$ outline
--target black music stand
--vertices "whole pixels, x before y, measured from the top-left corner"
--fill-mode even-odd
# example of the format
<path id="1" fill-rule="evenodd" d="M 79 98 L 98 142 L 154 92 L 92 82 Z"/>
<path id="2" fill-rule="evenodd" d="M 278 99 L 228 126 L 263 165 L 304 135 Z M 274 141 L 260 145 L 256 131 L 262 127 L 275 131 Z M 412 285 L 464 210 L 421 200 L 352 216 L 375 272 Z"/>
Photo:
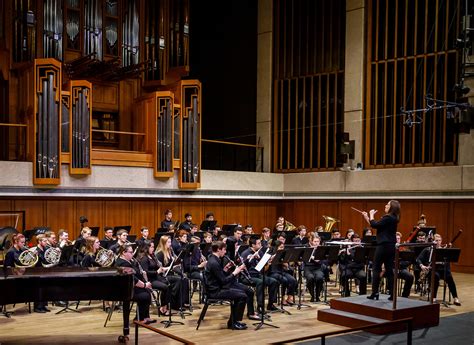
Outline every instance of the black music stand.
<path id="1" fill-rule="evenodd" d="M 91 230 L 91 236 L 99 237 L 98 236 L 99 233 L 100 227 L 89 227 Z"/>
<path id="2" fill-rule="evenodd" d="M 371 281 L 369 273 L 369 261 L 373 261 L 375 253 L 376 248 L 377 247 L 373 246 L 368 245 L 370 246 L 361 247 L 357 247 L 355 252 L 354 259 L 357 261 L 364 262 L 365 264 L 365 268 L 367 275 L 367 283 L 368 285 L 370 280 Z M 364 250 L 359 249 L 358 251 L 357 248 L 364 248 Z"/>
<path id="3" fill-rule="evenodd" d="M 303 257 L 310 257 L 313 250 L 313 248 L 296 247 L 287 249 L 287 253 L 284 260 L 288 262 L 294 262 L 296 263 L 303 262 Z M 298 264 L 298 300 L 297 309 L 299 310 L 303 307 L 311 307 L 311 305 L 301 303 L 302 297 L 302 292 L 303 268 L 302 264 Z"/>
<path id="4" fill-rule="evenodd" d="M 446 285 L 447 287 L 446 281 L 448 266 L 452 262 L 458 262 L 461 250 L 460 248 L 437 248 L 435 255 L 436 260 L 439 261 L 442 257 L 443 265 L 443 298 L 442 303 L 445 307 L 449 307 L 449 303 L 446 300 Z"/>
<path id="5" fill-rule="evenodd" d="M 262 273 L 262 299 L 263 303 L 262 305 L 262 309 L 260 312 L 260 322 L 252 324 L 256 326 L 255 330 L 259 330 L 261 328 L 265 325 L 275 328 L 279 328 L 278 326 L 267 323 L 263 320 L 265 320 L 265 275 L 266 277 L 265 267 L 269 260 L 270 260 L 271 256 L 270 254 L 266 253 L 260 260 L 255 268 L 255 270 Z"/>
<path id="6" fill-rule="evenodd" d="M 199 228 L 200 230 L 205 231 L 213 231 L 217 223 L 217 221 L 215 220 L 212 221 L 204 220 L 201 224 Z"/>
<path id="7" fill-rule="evenodd" d="M 173 232 L 156 232 L 153 240 L 155 247 L 156 248 L 157 248 L 160 240 L 162 236 L 167 236 L 172 239 L 174 234 Z"/>
<path id="8" fill-rule="evenodd" d="M 339 252 L 339 248 L 336 246 L 318 246 L 313 256 L 314 256 L 314 260 L 319 260 L 321 261 L 325 260 L 329 262 L 337 260 Z M 327 288 L 328 280 L 324 278 L 324 299 L 321 303 L 328 304 L 329 304 L 327 300 Z"/>
<path id="9" fill-rule="evenodd" d="M 229 236 L 233 236 L 234 232 L 234 229 L 240 224 L 226 224 L 222 226 L 222 234 L 223 234 L 229 237 Z"/>
<path id="10" fill-rule="evenodd" d="M 376 236 L 364 236 L 361 241 L 362 243 L 371 245 L 375 245 L 376 243 Z"/>
<path id="11" fill-rule="evenodd" d="M 73 245 L 69 245 L 62 248 L 60 259 L 60 264 L 66 263 L 64 264 L 68 265 L 70 259 L 73 254 L 75 246 Z M 71 311 L 78 313 L 82 313 L 79 310 L 70 308 L 69 305 L 69 301 L 65 301 L 65 305 L 62 309 L 55 313 L 55 314 L 59 314 L 64 312 Z M 77 305 L 80 304 L 78 300 Z"/>
<path id="12" fill-rule="evenodd" d="M 284 260 L 286 256 L 286 250 L 280 250 L 275 253 L 275 255 L 271 262 L 271 268 L 276 268 L 279 264 L 286 263 Z M 292 315 L 289 311 L 284 308 L 283 301 L 283 293 L 281 293 L 280 303 L 280 307 L 278 307 L 278 311 L 279 311 L 288 315 Z"/>
<path id="13" fill-rule="evenodd" d="M 331 238 L 331 232 L 320 231 L 318 233 L 317 231 L 319 238 L 320 236 L 321 240 L 322 243 L 330 240 Z"/>
<path id="14" fill-rule="evenodd" d="M 189 260 L 192 252 L 193 252 L 195 244 L 190 243 L 179 253 L 175 261 L 176 264 L 177 262 L 180 266 L 180 273 L 179 271 L 181 281 L 179 295 L 179 299 L 180 305 L 178 313 L 181 317 L 183 319 L 185 319 L 185 315 L 192 315 L 192 313 L 186 312 L 184 311 L 183 304 L 183 296 L 182 289 L 184 282 L 184 259 L 189 256 Z"/>
<path id="15" fill-rule="evenodd" d="M 169 319 L 165 321 L 161 321 L 160 323 L 164 324 L 164 328 L 167 328 L 173 325 L 173 324 L 177 324 L 184 325 L 184 323 L 179 321 L 176 321 L 172 320 L 171 302 L 171 298 L 169 298 L 168 303 L 168 313 Z M 178 256 L 171 262 L 169 268 L 165 274 L 164 275 L 165 280 L 167 284 L 168 290 L 169 291 L 171 291 L 171 283 L 168 278 L 168 276 L 169 272 L 173 269 L 174 263 L 178 261 L 179 256 Z M 182 295 L 181 291 L 179 291 L 180 295 L 180 308 L 182 305 Z"/>

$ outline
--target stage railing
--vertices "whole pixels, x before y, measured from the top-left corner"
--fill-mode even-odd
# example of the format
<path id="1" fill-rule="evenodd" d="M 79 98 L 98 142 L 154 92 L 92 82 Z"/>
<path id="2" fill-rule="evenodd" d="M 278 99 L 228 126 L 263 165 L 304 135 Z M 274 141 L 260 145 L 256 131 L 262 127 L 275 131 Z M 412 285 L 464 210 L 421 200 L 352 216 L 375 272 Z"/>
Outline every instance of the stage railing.
<path id="1" fill-rule="evenodd" d="M 394 321 L 389 321 L 382 323 L 372 325 L 353 328 L 335 331 L 327 332 L 326 333 L 309 335 L 301 337 L 288 339 L 281 341 L 274 342 L 268 343 L 274 345 L 286 344 L 304 341 L 312 339 L 321 338 L 321 345 L 326 345 L 326 338 L 343 334 L 361 331 L 365 331 L 371 329 L 391 326 L 399 324 L 406 324 L 407 338 L 406 345 L 412 345 L 413 322 L 413 318 L 406 318 L 398 320 Z"/>
<path id="2" fill-rule="evenodd" d="M 142 327 L 169 338 L 177 341 L 184 344 L 190 345 L 194 345 L 195 343 L 183 338 L 177 336 L 154 327 L 146 324 L 140 321 L 134 321 L 135 327 L 135 345 L 139 344 L 139 328 Z"/>
<path id="3" fill-rule="evenodd" d="M 393 289 L 393 302 L 392 309 L 396 309 L 397 305 L 398 283 L 397 285 L 398 275 L 398 271 L 400 255 L 400 247 L 429 247 L 429 246 L 433 247 L 433 252 L 431 262 L 436 262 L 436 250 L 434 250 L 437 244 L 433 243 L 397 243 L 395 247 L 396 247 L 395 258 L 395 266 L 393 284 L 394 284 Z M 432 304 L 435 297 L 433 293 L 434 289 L 435 279 L 435 275 L 431 273 L 430 292 L 430 303 Z"/>

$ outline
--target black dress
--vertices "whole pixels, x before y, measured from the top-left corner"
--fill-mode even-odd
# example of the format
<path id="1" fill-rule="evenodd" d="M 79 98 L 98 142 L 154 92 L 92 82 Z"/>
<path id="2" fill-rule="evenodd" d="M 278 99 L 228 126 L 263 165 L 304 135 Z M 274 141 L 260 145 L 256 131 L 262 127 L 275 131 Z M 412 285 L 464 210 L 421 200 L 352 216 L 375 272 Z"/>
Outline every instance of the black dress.
<path id="1" fill-rule="evenodd" d="M 141 272 L 137 262 L 135 261 L 130 262 L 119 257 L 114 264 L 118 267 L 126 267 L 131 268 L 135 271 L 134 276 L 134 293 L 133 300 L 137 302 L 138 309 L 137 310 L 137 320 L 143 320 L 150 317 L 149 310 L 151 303 L 151 294 L 147 289 L 138 287 L 135 285 L 139 280 L 143 282 L 146 281 Z"/>
<path id="2" fill-rule="evenodd" d="M 179 309 L 182 305 L 189 304 L 189 281 L 181 272 L 181 270 L 177 269 L 177 274 L 172 268 L 166 278 L 169 282 L 171 286 L 171 305 L 172 309 Z M 157 260 L 162 263 L 163 267 L 170 267 L 171 261 L 165 263 L 164 256 L 164 252 L 157 252 L 156 255 Z"/>
<path id="3" fill-rule="evenodd" d="M 161 306 L 167 305 L 170 301 L 171 296 L 170 291 L 172 289 L 168 289 L 168 284 L 166 279 L 163 275 L 156 273 L 160 266 L 156 258 L 149 256 L 143 256 L 139 261 L 143 269 L 147 274 L 148 279 L 152 284 L 153 289 L 161 290 L 160 300 Z"/>

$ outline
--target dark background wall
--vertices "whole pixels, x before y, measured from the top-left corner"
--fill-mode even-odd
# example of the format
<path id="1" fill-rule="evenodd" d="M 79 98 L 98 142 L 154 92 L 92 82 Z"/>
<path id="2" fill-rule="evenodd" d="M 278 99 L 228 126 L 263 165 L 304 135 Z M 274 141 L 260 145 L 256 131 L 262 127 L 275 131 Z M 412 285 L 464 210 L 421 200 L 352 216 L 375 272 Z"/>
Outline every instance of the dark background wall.
<path id="1" fill-rule="evenodd" d="M 252 144 L 256 144 L 256 89 L 257 67 L 257 8 L 258 2 L 253 0 L 212 0 L 210 1 L 191 1 L 190 46 L 190 77 L 201 80 L 203 88 L 202 113 L 202 138 L 207 139 L 230 141 Z M 248 149 L 241 149 L 237 152 L 226 146 L 203 143 L 203 169 L 217 169 L 228 168 L 230 164 L 238 163 L 237 170 L 254 170 L 254 164 L 248 167 L 252 158 L 248 157 Z"/>

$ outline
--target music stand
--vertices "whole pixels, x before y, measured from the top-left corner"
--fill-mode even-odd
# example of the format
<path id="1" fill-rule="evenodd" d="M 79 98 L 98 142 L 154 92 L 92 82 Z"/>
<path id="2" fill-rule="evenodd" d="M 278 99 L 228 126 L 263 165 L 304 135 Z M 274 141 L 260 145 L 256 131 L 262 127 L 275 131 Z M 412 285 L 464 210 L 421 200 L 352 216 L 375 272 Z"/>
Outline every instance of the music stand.
<path id="1" fill-rule="evenodd" d="M 265 319 L 265 275 L 266 277 L 265 267 L 271 257 L 271 255 L 267 253 L 265 253 L 257 264 L 255 268 L 256 271 L 262 273 L 262 299 L 263 303 L 261 312 L 260 317 L 260 322 L 252 324 L 256 326 L 255 330 L 258 330 L 265 325 L 275 328 L 279 328 L 278 326 L 267 323 L 264 321 Z"/>
<path id="2" fill-rule="evenodd" d="M 200 243 L 200 249 L 203 256 L 207 259 L 208 255 L 209 253 L 210 255 L 212 243 Z"/>
<path id="3" fill-rule="evenodd" d="M 321 242 L 325 242 L 330 240 L 331 238 L 331 232 L 320 231 L 318 232 L 317 232 L 319 237 L 321 238 Z"/>
<path id="4" fill-rule="evenodd" d="M 156 232 L 153 241 L 156 249 L 162 236 L 166 236 L 165 235 L 172 239 L 174 233 L 172 232 Z"/>
<path id="5" fill-rule="evenodd" d="M 313 255 L 314 256 L 314 260 L 318 260 L 322 261 L 325 260 L 329 262 L 338 260 L 339 248 L 336 246 L 318 246 L 318 247 Z M 324 298 L 323 303 L 325 304 L 329 304 L 327 300 L 327 286 L 328 282 L 327 279 L 324 279 Z M 324 275 L 324 270 L 323 273 Z"/>
<path id="6" fill-rule="evenodd" d="M 98 236 L 99 233 L 100 227 L 89 227 L 91 230 L 91 236 L 99 237 Z"/>
<path id="7" fill-rule="evenodd" d="M 74 249 L 75 245 L 70 245 L 63 247 L 61 251 L 60 262 L 59 260 L 60 265 L 64 263 L 68 264 L 70 259 L 73 254 Z M 78 313 L 82 313 L 79 310 L 70 308 L 69 305 L 69 301 L 65 301 L 65 305 L 62 309 L 55 313 L 55 314 L 59 314 L 64 312 L 71 311 Z"/>
<path id="8" fill-rule="evenodd" d="M 229 237 L 229 236 L 233 236 L 234 232 L 234 229 L 240 224 L 226 224 L 222 226 L 222 234 L 223 234 Z"/>
<path id="9" fill-rule="evenodd" d="M 112 240 L 100 240 L 100 246 L 104 248 L 104 249 L 108 249 L 113 245 L 117 243 L 117 241 L 116 240 L 110 241 Z"/>
<path id="10" fill-rule="evenodd" d="M 376 243 L 376 236 L 364 236 L 361 241 L 361 242 L 366 244 L 375 245 Z"/>
<path id="11" fill-rule="evenodd" d="M 199 228 L 200 230 L 205 231 L 213 231 L 218 221 L 214 220 L 213 221 L 203 220 Z"/>
<path id="12" fill-rule="evenodd" d="M 436 250 L 435 257 L 438 262 L 442 257 L 443 265 L 443 299 L 442 304 L 447 307 L 449 307 L 449 303 L 446 300 L 446 278 L 447 274 L 448 266 L 451 262 L 458 262 L 461 250 L 460 248 L 435 248 L 435 252 Z M 431 273 L 434 274 L 434 272 Z"/>
<path id="13" fill-rule="evenodd" d="M 297 247 L 292 247 L 294 248 L 289 248 L 285 251 L 287 252 L 284 260 L 288 262 L 292 262 L 297 263 L 303 262 L 303 257 L 310 257 L 313 250 L 313 248 Z M 299 310 L 303 307 L 312 307 L 309 305 L 301 303 L 302 299 L 302 289 L 303 271 L 302 273 L 303 268 L 301 264 L 298 264 L 298 300 L 297 309 Z"/>
<path id="14" fill-rule="evenodd" d="M 271 262 L 271 268 L 275 268 L 280 264 L 284 263 L 288 263 L 289 262 L 285 262 L 286 252 L 288 250 L 278 250 L 273 258 Z M 292 315 L 289 311 L 284 308 L 283 301 L 283 292 L 282 290 L 280 301 L 280 307 L 278 308 L 280 312 L 285 313 L 288 315 Z"/>
<path id="15" fill-rule="evenodd" d="M 127 238 L 128 241 L 133 243 L 136 242 L 137 235 L 128 235 Z"/>

